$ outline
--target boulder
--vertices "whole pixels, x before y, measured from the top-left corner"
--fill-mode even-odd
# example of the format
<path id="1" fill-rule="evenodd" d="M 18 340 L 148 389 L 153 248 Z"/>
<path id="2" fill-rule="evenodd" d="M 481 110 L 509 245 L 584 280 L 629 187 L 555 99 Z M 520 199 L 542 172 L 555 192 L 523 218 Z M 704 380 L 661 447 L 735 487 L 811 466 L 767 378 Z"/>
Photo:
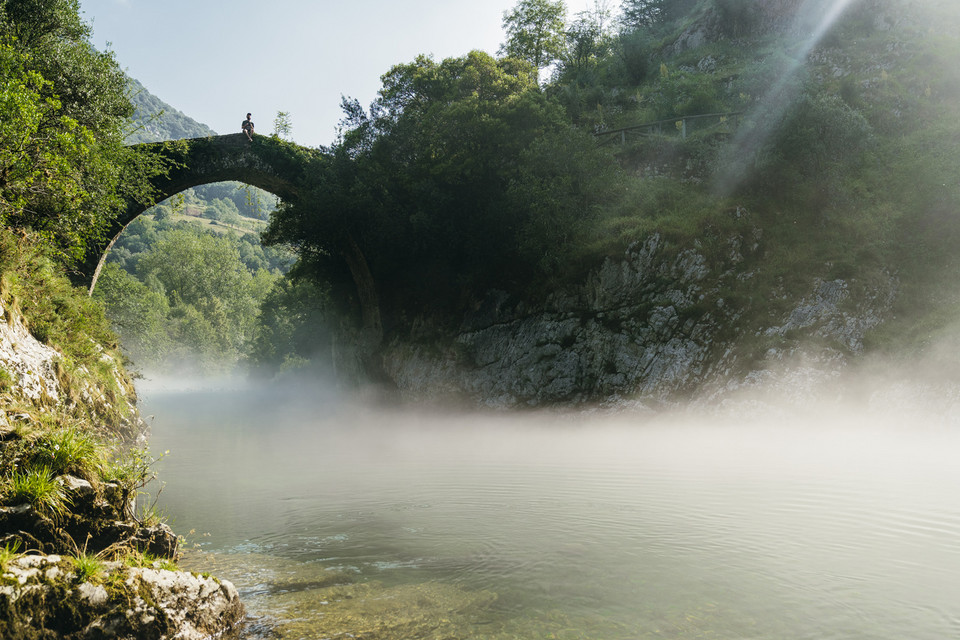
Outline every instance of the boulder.
<path id="1" fill-rule="evenodd" d="M 84 580 L 78 578 L 73 561 L 56 555 L 31 555 L 18 557 L 6 563 L 0 581 L 0 638 L 16 638 L 20 640 L 36 640 L 61 637 L 76 640 L 134 639 L 139 640 L 204 640 L 215 637 L 222 638 L 242 624 L 246 612 L 232 583 L 201 575 L 152 567 L 127 567 L 119 563 L 104 563 L 102 570 Z"/>

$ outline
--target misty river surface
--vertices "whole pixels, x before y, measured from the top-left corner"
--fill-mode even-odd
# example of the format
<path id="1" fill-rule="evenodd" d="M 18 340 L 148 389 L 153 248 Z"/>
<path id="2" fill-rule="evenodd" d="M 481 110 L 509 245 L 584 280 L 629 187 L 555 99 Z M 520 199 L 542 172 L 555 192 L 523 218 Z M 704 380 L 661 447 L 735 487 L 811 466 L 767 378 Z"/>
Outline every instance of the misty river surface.
<path id="1" fill-rule="evenodd" d="M 238 587 L 252 620 L 245 638 L 643 638 L 940 640 L 960 637 L 960 435 L 949 423 L 867 425 L 844 419 L 793 424 L 774 418 L 745 426 L 735 419 L 654 420 L 648 416 L 423 413 L 358 406 L 309 389 L 210 388 L 191 390 L 149 387 L 141 391 L 143 414 L 153 414 L 151 451 L 171 450 L 158 465 L 164 487 L 159 502 L 177 533 L 189 535 L 184 567 L 231 580 Z"/>

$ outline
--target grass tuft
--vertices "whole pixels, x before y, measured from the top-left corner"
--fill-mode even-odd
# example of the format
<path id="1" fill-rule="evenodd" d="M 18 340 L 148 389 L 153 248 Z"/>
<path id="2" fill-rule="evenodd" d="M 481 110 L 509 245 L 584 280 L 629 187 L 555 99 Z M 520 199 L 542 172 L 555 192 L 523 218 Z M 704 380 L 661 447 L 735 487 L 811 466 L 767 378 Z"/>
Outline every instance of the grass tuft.
<path id="1" fill-rule="evenodd" d="M 30 504 L 37 512 L 57 520 L 63 517 L 69 509 L 70 501 L 65 492 L 63 485 L 53 476 L 49 467 L 39 466 L 24 472 L 16 472 L 12 474 L 9 485 L 3 500 L 9 504 Z"/>
<path id="2" fill-rule="evenodd" d="M 74 576 L 77 583 L 88 582 L 94 580 L 105 571 L 105 564 L 95 555 L 85 553 L 81 553 L 70 559 L 74 565 L 75 572 Z"/>
<path id="3" fill-rule="evenodd" d="M 33 462 L 48 468 L 53 475 L 71 474 L 90 480 L 98 479 L 103 470 L 105 462 L 105 448 L 92 434 L 71 425 L 46 434 L 37 440 Z"/>
<path id="4" fill-rule="evenodd" d="M 14 540 L 13 542 L 6 545 L 0 549 L 0 573 L 5 572 L 8 567 L 10 562 L 20 556 L 19 550 L 21 546 L 21 540 Z"/>

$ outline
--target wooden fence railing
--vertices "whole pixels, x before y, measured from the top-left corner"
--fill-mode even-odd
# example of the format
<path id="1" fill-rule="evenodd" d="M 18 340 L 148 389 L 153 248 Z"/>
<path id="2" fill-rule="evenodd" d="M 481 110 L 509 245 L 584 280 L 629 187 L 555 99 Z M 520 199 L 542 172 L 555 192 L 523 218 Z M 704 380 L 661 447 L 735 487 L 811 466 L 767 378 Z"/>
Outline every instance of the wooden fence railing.
<path id="1" fill-rule="evenodd" d="M 743 112 L 739 111 L 678 117 L 621 128 L 599 131 L 594 134 L 602 144 L 614 142 L 626 143 L 628 136 L 663 135 L 665 133 L 677 133 L 685 140 L 690 131 L 696 124 L 713 119 L 719 124 L 730 124 L 731 132 L 738 124 Z"/>

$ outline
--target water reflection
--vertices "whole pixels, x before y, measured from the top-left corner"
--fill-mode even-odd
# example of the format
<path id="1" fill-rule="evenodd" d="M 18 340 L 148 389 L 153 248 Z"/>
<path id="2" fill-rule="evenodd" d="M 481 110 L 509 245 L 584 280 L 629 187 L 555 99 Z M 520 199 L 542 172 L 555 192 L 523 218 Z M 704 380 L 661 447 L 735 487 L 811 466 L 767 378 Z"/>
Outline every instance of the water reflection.
<path id="1" fill-rule="evenodd" d="M 960 470 L 953 460 L 960 438 L 952 428 L 909 430 L 906 425 L 865 423 L 877 416 L 846 416 L 843 427 L 822 422 L 740 425 L 734 420 L 655 420 L 649 417 L 576 415 L 484 416 L 381 412 L 334 401 L 304 402 L 299 394 L 264 396 L 230 388 L 216 392 L 146 391 L 144 411 L 154 414 L 153 449 L 173 451 L 162 463 L 162 503 L 179 531 L 196 530 L 188 563 L 235 581 L 253 614 L 264 621 L 251 634 L 270 628 L 284 638 L 318 638 L 341 633 L 380 638 L 890 638 L 940 639 L 960 636 L 960 517 L 956 499 Z"/>

